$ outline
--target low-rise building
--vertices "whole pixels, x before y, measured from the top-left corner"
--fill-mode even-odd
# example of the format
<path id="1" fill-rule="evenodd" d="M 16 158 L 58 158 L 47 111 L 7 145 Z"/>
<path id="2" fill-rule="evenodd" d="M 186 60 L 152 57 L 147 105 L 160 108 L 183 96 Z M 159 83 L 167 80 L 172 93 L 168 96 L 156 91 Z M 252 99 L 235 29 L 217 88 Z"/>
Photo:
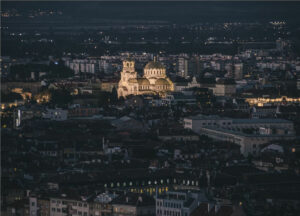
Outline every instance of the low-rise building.
<path id="1" fill-rule="evenodd" d="M 292 122 L 282 119 L 235 119 L 217 116 L 209 116 L 199 115 L 192 117 L 188 117 L 184 119 L 184 127 L 190 129 L 199 134 L 208 136 L 216 140 L 227 141 L 237 144 L 241 146 L 241 153 L 246 156 L 249 154 L 255 154 L 259 153 L 260 145 L 267 143 L 274 140 L 281 140 L 285 139 L 289 140 L 295 138 L 294 126 Z"/>
<path id="2" fill-rule="evenodd" d="M 67 110 L 63 110 L 63 109 L 58 108 L 56 109 L 47 109 L 42 115 L 42 117 L 46 119 L 58 121 L 62 121 L 67 120 L 68 115 L 68 111 Z"/>
<path id="3" fill-rule="evenodd" d="M 231 142 L 237 144 L 241 146 L 240 151 L 244 156 L 248 156 L 250 154 L 258 154 L 262 145 L 263 144 L 268 143 L 272 141 L 279 140 L 292 140 L 296 137 L 294 135 L 290 134 L 280 135 L 282 134 L 248 134 L 243 132 L 226 129 L 222 128 L 214 127 L 204 127 L 200 129 L 199 133 L 203 135 L 205 135 L 216 140 Z"/>
<path id="4" fill-rule="evenodd" d="M 236 85 L 234 81 L 232 80 L 219 80 L 216 84 L 214 88 L 213 89 L 213 94 L 216 96 L 231 96 L 235 94 L 236 92 Z"/>
<path id="5" fill-rule="evenodd" d="M 197 102 L 197 101 L 194 95 L 186 95 L 180 92 L 171 92 L 173 93 L 166 94 L 165 98 L 162 99 L 162 103 L 166 105 L 174 105 L 182 103 L 183 104 L 196 104 Z"/>
<path id="6" fill-rule="evenodd" d="M 207 201 L 205 194 L 201 191 L 188 191 L 190 192 L 182 191 L 168 191 L 166 194 L 162 195 L 156 197 L 156 216 L 165 216 L 169 215 L 180 216 L 190 216 L 193 211 L 203 202 Z"/>
<path id="7" fill-rule="evenodd" d="M 50 216 L 50 200 L 48 197 L 38 196 L 31 196 L 29 199 L 29 212 L 30 216 L 37 216 L 41 215 L 46 216 Z"/>
<path id="8" fill-rule="evenodd" d="M 198 141 L 199 139 L 199 135 L 192 131 L 188 130 L 181 129 L 173 130 L 166 130 L 160 129 L 158 133 L 158 138 L 161 140 L 166 141 L 170 140 L 177 141 Z"/>
<path id="9" fill-rule="evenodd" d="M 89 203 L 85 200 L 79 197 L 74 197 L 68 196 L 65 194 L 61 194 L 61 196 L 53 197 L 50 198 L 50 216 L 65 216 L 69 215 L 84 216 L 88 216 L 89 214 Z"/>
<path id="10" fill-rule="evenodd" d="M 148 216 L 155 215 L 155 201 L 152 197 L 142 194 L 132 193 L 128 193 L 118 197 L 112 201 L 113 211 L 113 216 L 123 216 L 127 215 L 136 216 Z"/>

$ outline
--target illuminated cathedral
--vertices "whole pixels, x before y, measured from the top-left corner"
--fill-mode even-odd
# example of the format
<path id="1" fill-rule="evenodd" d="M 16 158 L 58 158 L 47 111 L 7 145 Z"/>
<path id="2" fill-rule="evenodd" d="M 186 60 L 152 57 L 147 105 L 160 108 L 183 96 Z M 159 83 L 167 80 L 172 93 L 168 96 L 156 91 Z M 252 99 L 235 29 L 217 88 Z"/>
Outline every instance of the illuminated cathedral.
<path id="1" fill-rule="evenodd" d="M 138 77 L 138 75 L 135 69 L 135 62 L 131 60 L 124 60 L 123 63 L 123 69 L 121 72 L 121 76 L 120 80 L 118 84 L 118 97 L 125 97 L 129 95 L 155 94 L 158 95 L 163 96 L 170 91 L 174 91 L 174 86 L 172 81 L 167 77 L 166 73 L 166 69 L 163 64 L 155 60 L 147 64 L 144 69 L 144 73 L 142 77 Z"/>

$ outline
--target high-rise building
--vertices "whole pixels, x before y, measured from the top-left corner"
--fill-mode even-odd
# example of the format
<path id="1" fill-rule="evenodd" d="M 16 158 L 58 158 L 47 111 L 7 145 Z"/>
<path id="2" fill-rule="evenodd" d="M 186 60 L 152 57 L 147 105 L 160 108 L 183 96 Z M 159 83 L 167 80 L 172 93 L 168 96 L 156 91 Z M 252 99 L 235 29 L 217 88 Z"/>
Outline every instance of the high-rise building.
<path id="1" fill-rule="evenodd" d="M 188 62 L 188 75 L 191 77 L 197 76 L 195 77 L 201 76 L 201 63 L 199 57 L 200 56 L 194 56 L 190 58 Z"/>
<path id="2" fill-rule="evenodd" d="M 231 62 L 230 63 L 226 63 L 225 65 L 225 69 L 227 72 L 227 78 L 233 78 L 233 66 Z"/>
<path id="3" fill-rule="evenodd" d="M 234 78 L 235 80 L 239 80 L 243 79 L 243 63 L 235 63 L 234 66 Z"/>
<path id="4" fill-rule="evenodd" d="M 99 70 L 99 65 L 98 60 L 82 59 L 75 59 L 71 60 L 67 60 L 65 63 L 66 66 L 73 70 L 75 74 L 84 73 L 89 73 L 94 74 L 98 72 Z"/>
<path id="5" fill-rule="evenodd" d="M 188 61 L 187 57 L 179 57 L 178 60 L 178 66 L 177 75 L 184 78 L 188 78 L 189 77 L 188 70 Z"/>
<path id="6" fill-rule="evenodd" d="M 297 81 L 297 89 L 300 90 L 300 76 L 299 74 Z"/>
<path id="7" fill-rule="evenodd" d="M 288 42 L 281 39 L 277 39 L 279 40 L 276 40 L 276 49 L 280 51 L 284 50 L 288 45 Z"/>

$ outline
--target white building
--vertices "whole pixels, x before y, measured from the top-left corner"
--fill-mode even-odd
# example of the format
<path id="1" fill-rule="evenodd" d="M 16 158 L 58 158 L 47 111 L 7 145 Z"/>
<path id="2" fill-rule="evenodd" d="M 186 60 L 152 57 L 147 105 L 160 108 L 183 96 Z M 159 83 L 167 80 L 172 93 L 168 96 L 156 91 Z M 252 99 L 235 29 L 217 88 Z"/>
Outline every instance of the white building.
<path id="1" fill-rule="evenodd" d="M 237 63 L 235 64 L 234 65 L 234 79 L 237 80 L 242 80 L 243 78 L 243 63 Z"/>
<path id="2" fill-rule="evenodd" d="M 89 214 L 89 203 L 86 201 L 78 199 L 70 198 L 69 198 L 64 194 L 62 194 L 61 197 L 57 198 L 50 198 L 50 216 L 65 216 L 69 215 L 80 216 L 88 216 Z"/>
<path id="3" fill-rule="evenodd" d="M 30 210 L 29 215 L 32 216 L 37 216 L 38 209 L 38 205 L 37 198 L 35 197 L 30 197 L 29 200 L 29 212 Z"/>
<path id="4" fill-rule="evenodd" d="M 211 116 L 197 115 L 199 116 L 189 117 L 184 119 L 184 127 L 192 130 L 197 133 L 202 135 L 206 135 L 216 140 L 232 142 L 237 144 L 241 146 L 240 150 L 242 154 L 246 156 L 249 154 L 257 154 L 260 149 L 260 145 L 270 142 L 274 140 L 293 139 L 295 138 L 294 126 L 292 122 L 282 119 L 235 119 L 227 118 L 216 116 Z"/>
<path id="5" fill-rule="evenodd" d="M 188 59 L 185 57 L 179 57 L 178 60 L 178 70 L 177 75 L 185 78 L 188 78 Z"/>
<path id="6" fill-rule="evenodd" d="M 67 110 L 63 110 L 63 109 L 58 108 L 56 109 L 46 109 L 46 112 L 42 113 L 42 117 L 46 119 L 58 121 L 62 121 L 67 120 L 68 115 L 68 111 Z"/>
<path id="7" fill-rule="evenodd" d="M 187 192 L 183 191 L 168 191 L 165 195 L 161 195 L 156 197 L 156 216 L 190 216 L 194 209 L 195 209 L 203 202 L 207 201 L 205 194 L 201 191 L 191 191 Z"/>
<path id="8" fill-rule="evenodd" d="M 161 99 L 163 105 L 173 105 L 181 103 L 188 104 L 196 104 L 197 102 L 196 98 L 192 95 L 186 95 L 181 92 L 174 92 L 166 94 L 165 98 Z"/>
<path id="9" fill-rule="evenodd" d="M 93 74 L 98 72 L 99 70 L 99 61 L 94 59 L 74 59 L 72 60 L 66 60 L 65 63 L 66 66 L 73 70 L 75 74 L 84 73 L 89 73 Z"/>
<path id="10" fill-rule="evenodd" d="M 215 86 L 215 87 L 212 88 L 214 96 L 231 96 L 235 94 L 236 92 L 236 84 L 233 80 L 229 79 L 227 80 L 218 80 Z"/>

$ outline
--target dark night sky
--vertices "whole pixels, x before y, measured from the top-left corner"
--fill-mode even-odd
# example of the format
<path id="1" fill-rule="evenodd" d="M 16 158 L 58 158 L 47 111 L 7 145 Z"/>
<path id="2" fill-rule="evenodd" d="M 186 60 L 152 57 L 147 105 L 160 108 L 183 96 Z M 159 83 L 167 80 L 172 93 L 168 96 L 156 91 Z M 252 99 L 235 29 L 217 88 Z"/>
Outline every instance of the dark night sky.
<path id="1" fill-rule="evenodd" d="M 258 19 L 267 21 L 271 19 L 286 20 L 298 22 L 300 19 L 300 2 L 169 2 L 123 2 L 125 1 L 117 2 L 116 1 L 110 2 L 74 2 L 68 1 L 70 2 L 2 2 L 2 9 L 11 8 L 16 8 L 19 10 L 30 10 L 36 8 L 59 9 L 63 11 L 65 15 L 75 18 L 86 19 L 120 19 L 167 20 L 181 22 L 210 21 L 250 20 L 254 21 Z"/>

